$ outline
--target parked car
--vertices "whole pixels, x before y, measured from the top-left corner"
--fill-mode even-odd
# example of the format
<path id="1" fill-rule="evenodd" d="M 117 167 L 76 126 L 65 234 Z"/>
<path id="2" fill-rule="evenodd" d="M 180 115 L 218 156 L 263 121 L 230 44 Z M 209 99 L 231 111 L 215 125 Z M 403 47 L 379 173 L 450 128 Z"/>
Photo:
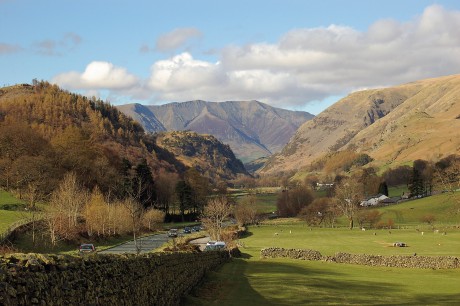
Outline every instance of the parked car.
<path id="1" fill-rule="evenodd" d="M 209 241 L 206 245 L 205 249 L 204 249 L 205 251 L 218 250 L 224 249 L 226 247 L 226 243 L 222 241 Z"/>
<path id="2" fill-rule="evenodd" d="M 170 229 L 168 233 L 168 237 L 178 237 L 178 229 Z"/>
<path id="3" fill-rule="evenodd" d="M 199 226 L 193 226 L 192 228 L 192 232 L 199 232 L 201 229 L 201 227 Z"/>
<path id="4" fill-rule="evenodd" d="M 96 252 L 96 247 L 92 244 L 81 244 L 79 248 L 79 252 L 80 254 L 87 253 L 91 253 Z"/>
<path id="5" fill-rule="evenodd" d="M 189 227 L 184 227 L 183 232 L 184 234 L 188 234 L 192 232 L 192 229 Z"/>

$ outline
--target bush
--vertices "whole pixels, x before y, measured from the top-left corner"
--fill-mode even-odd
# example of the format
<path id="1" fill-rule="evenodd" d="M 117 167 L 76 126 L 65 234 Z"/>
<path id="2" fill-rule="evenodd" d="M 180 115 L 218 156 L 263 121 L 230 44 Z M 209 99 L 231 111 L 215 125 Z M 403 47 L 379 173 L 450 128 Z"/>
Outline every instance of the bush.
<path id="1" fill-rule="evenodd" d="M 358 213 L 357 218 L 359 226 L 362 227 L 374 228 L 378 223 L 380 220 L 382 215 L 379 211 L 375 210 L 363 210 Z"/>

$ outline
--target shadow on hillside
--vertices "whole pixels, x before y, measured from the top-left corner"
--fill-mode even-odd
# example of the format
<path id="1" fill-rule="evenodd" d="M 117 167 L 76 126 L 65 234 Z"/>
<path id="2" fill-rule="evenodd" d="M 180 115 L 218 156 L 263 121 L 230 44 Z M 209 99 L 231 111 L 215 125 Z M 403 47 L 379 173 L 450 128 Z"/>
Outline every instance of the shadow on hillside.
<path id="1" fill-rule="evenodd" d="M 246 270 L 249 262 L 241 258 L 234 258 L 231 262 L 224 265 L 217 271 L 208 272 L 201 285 L 194 289 L 181 303 L 181 305 L 215 305 L 217 304 L 221 306 L 226 305 L 270 305 L 270 303 L 261 296 L 258 292 L 253 289 L 246 276 Z"/>

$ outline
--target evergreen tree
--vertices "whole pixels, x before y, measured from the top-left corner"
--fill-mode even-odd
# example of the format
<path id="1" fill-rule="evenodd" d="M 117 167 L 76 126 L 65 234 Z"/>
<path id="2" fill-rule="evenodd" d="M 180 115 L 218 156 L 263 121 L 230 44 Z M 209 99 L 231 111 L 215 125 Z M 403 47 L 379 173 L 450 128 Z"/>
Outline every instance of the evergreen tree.
<path id="1" fill-rule="evenodd" d="M 380 182 L 379 189 L 378 193 L 388 196 L 389 196 L 388 187 L 386 182 L 384 180 L 381 184 Z"/>
<path id="2" fill-rule="evenodd" d="M 192 189 L 190 185 L 185 181 L 181 180 L 177 183 L 176 187 L 176 191 L 179 201 L 179 208 L 181 216 L 183 222 L 185 219 L 185 210 L 186 210 L 190 209 L 193 205 L 193 198 Z"/>
<path id="3" fill-rule="evenodd" d="M 425 190 L 423 177 L 419 170 L 418 169 L 414 167 L 412 173 L 411 182 L 409 186 L 409 190 L 411 194 L 411 196 L 421 196 L 423 195 Z"/>

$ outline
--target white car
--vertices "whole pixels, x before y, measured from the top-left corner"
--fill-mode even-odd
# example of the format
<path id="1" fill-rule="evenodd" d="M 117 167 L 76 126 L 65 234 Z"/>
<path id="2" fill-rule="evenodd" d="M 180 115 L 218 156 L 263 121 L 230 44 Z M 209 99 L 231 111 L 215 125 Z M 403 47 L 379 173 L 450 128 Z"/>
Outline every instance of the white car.
<path id="1" fill-rule="evenodd" d="M 217 250 L 224 249 L 226 247 L 226 243 L 222 241 L 210 241 L 206 244 L 205 251 L 213 250 Z"/>

